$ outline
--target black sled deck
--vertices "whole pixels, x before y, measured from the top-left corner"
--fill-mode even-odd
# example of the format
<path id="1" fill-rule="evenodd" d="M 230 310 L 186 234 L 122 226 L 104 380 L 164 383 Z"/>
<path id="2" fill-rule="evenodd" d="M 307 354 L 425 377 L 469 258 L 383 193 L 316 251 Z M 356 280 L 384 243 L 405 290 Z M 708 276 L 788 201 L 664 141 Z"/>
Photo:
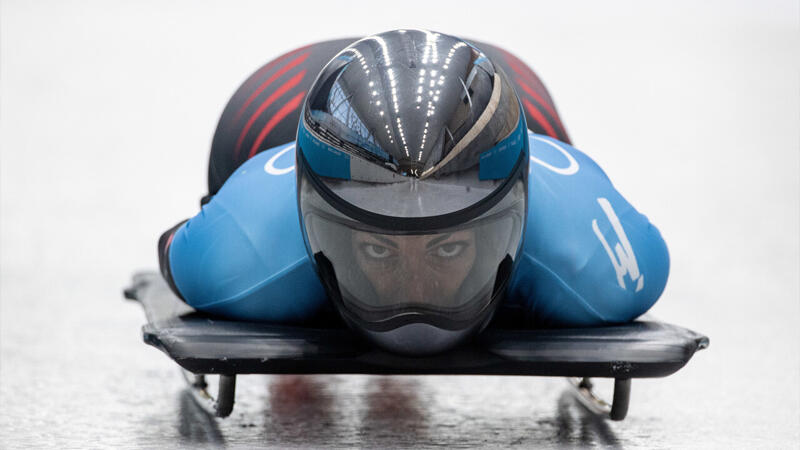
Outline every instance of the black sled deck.
<path id="1" fill-rule="evenodd" d="M 201 401 L 211 404 L 215 414 L 223 418 L 232 412 L 235 390 L 235 376 L 241 374 L 355 374 L 520 375 L 569 377 L 580 402 L 594 412 L 614 420 L 622 420 L 627 413 L 631 378 L 665 377 L 682 368 L 697 351 L 708 346 L 709 338 L 684 328 L 656 321 L 639 321 L 619 326 L 573 329 L 514 330 L 489 327 L 471 343 L 442 354 L 426 357 L 403 357 L 376 349 L 345 328 L 318 328 L 242 322 L 220 319 L 195 311 L 175 296 L 158 273 L 149 272 L 135 274 L 131 287 L 125 290 L 125 297 L 139 302 L 144 308 L 148 323 L 142 327 L 144 342 L 164 352 L 184 369 L 187 380 Z M 613 400 L 610 404 L 594 396 L 590 378 L 612 378 L 616 380 Z M 204 375 L 220 374 L 219 388 L 216 400 L 209 396 Z"/>

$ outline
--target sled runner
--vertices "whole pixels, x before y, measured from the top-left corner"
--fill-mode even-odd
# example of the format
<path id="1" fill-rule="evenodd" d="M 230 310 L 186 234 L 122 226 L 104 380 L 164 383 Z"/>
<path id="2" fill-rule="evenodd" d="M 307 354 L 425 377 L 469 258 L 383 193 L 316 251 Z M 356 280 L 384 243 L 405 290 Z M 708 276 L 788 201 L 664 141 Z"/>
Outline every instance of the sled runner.
<path id="1" fill-rule="evenodd" d="M 631 379 L 667 376 L 682 368 L 697 351 L 708 346 L 709 338 L 684 328 L 656 321 L 637 321 L 623 325 L 595 328 L 565 329 L 514 330 L 489 327 L 469 344 L 439 355 L 424 357 L 404 357 L 385 352 L 369 345 L 347 328 L 317 328 L 231 321 L 217 318 L 195 311 L 174 295 L 158 272 L 134 274 L 132 285 L 124 291 L 125 297 L 140 302 L 148 320 L 142 329 L 144 342 L 164 352 L 184 369 L 184 375 L 199 402 L 207 404 L 218 417 L 227 417 L 233 409 L 237 374 L 291 374 L 522 375 L 570 377 L 578 399 L 589 409 L 612 420 L 623 420 L 628 410 Z M 611 378 L 615 380 L 613 400 L 608 404 L 593 393 L 590 378 Z M 220 375 L 218 392 L 215 399 L 208 393 L 205 375 Z"/>

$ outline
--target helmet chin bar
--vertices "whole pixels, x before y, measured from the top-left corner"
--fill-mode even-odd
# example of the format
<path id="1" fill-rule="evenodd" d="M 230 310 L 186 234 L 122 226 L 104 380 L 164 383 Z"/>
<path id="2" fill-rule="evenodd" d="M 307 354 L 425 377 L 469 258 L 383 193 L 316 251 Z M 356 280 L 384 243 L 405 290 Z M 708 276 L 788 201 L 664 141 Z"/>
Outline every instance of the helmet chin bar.
<path id="1" fill-rule="evenodd" d="M 360 330 L 363 335 L 379 346 L 394 353 L 412 356 L 425 356 L 439 353 L 454 347 L 471 335 L 475 326 L 469 329 L 455 331 L 442 329 L 426 323 L 410 323 L 385 332 L 376 332 L 365 329 Z"/>
<path id="2" fill-rule="evenodd" d="M 490 300 L 480 312 L 478 317 L 470 320 L 464 328 L 451 327 L 445 328 L 431 322 L 431 318 L 419 313 L 405 313 L 394 319 L 378 324 L 366 324 L 347 309 L 343 301 L 333 265 L 322 252 L 317 252 L 314 256 L 318 273 L 330 298 L 335 304 L 343 319 L 350 327 L 381 348 L 396 353 L 412 356 L 422 356 L 434 354 L 453 348 L 486 327 L 492 319 L 496 307 L 504 298 L 513 268 L 513 260 L 509 254 L 499 263 Z"/>

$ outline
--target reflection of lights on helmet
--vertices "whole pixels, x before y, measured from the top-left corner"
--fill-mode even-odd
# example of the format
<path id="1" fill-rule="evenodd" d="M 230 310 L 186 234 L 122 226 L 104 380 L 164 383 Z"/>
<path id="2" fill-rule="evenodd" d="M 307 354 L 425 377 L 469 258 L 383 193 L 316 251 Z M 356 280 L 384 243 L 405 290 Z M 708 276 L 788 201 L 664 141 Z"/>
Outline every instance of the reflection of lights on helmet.
<path id="1" fill-rule="evenodd" d="M 450 348 L 486 326 L 502 297 L 521 247 L 527 203 L 528 140 L 525 119 L 518 100 L 505 75 L 480 50 L 458 38 L 428 31 L 402 30 L 365 38 L 344 49 L 323 68 L 305 101 L 297 136 L 298 200 L 308 250 L 332 300 L 348 324 L 384 349 L 410 354 L 429 354 Z"/>

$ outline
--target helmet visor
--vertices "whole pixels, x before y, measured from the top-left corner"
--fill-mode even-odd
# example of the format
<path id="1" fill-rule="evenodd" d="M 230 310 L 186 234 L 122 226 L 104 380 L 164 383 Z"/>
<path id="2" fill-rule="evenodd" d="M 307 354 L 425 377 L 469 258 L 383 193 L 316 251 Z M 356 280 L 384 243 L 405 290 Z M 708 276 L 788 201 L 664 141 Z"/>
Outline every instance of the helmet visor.
<path id="1" fill-rule="evenodd" d="M 458 227 L 415 234 L 399 234 L 364 225 L 326 208 L 310 208 L 303 218 L 312 255 L 322 253 L 331 264 L 344 308 L 364 325 L 385 323 L 404 316 L 445 328 L 456 329 L 471 325 L 491 302 L 498 282 L 498 269 L 509 256 L 512 262 L 519 252 L 525 204 L 521 181 L 516 189 L 511 189 L 504 200 L 480 217 Z"/>

